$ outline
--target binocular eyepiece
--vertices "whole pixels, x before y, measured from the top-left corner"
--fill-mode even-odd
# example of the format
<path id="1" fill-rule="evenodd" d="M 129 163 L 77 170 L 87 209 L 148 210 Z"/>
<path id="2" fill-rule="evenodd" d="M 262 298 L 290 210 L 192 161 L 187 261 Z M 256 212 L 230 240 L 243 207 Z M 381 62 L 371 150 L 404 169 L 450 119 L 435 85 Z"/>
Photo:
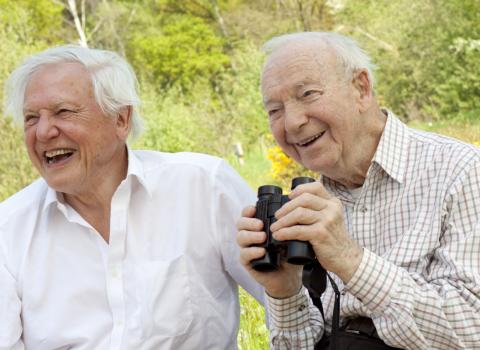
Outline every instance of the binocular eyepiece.
<path id="1" fill-rule="evenodd" d="M 258 188 L 258 199 L 256 205 L 256 212 L 255 217 L 263 221 L 263 228 L 266 233 L 267 237 L 264 243 L 257 245 L 266 249 L 266 253 L 264 257 L 258 259 L 252 260 L 251 264 L 254 269 L 261 272 L 266 272 L 278 269 L 281 258 L 285 258 L 288 263 L 299 265 L 305 265 L 311 263 L 315 260 L 315 254 L 309 242 L 296 240 L 286 241 L 278 241 L 273 238 L 269 227 L 276 221 L 275 212 L 290 200 L 287 195 L 283 195 L 281 188 L 273 185 L 265 185 Z M 292 190 L 299 185 L 316 181 L 309 177 L 297 177 L 292 180 Z"/>

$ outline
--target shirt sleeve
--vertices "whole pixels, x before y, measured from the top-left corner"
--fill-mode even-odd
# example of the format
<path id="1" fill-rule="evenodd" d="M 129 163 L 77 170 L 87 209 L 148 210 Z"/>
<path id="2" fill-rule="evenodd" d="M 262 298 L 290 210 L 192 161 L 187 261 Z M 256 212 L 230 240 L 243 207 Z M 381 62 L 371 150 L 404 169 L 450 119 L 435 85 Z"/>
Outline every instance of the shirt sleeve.
<path id="1" fill-rule="evenodd" d="M 236 233 L 237 235 L 236 223 L 240 217 L 244 207 L 255 204 L 256 198 L 255 194 L 245 181 L 240 177 L 236 171 L 225 162 L 221 161 L 215 173 L 214 210 L 217 234 L 219 235 L 221 254 L 225 265 L 225 269 L 236 282 L 260 303 L 264 306 L 264 292 L 263 287 L 254 280 L 245 268 L 241 265 L 239 255 L 239 247 L 236 241 Z"/>
<path id="2" fill-rule="evenodd" d="M 23 350 L 24 346 L 21 338 L 22 334 L 21 311 L 21 301 L 17 293 L 16 280 L 7 267 L 6 255 L 0 243 L 0 350 Z"/>
<path id="3" fill-rule="evenodd" d="M 372 319 L 381 338 L 389 345 L 405 349 L 476 349 L 480 343 L 480 182 L 480 165 L 476 164 L 457 181 L 451 187 L 444 203 L 445 216 L 438 248 L 433 252 L 427 270 L 422 274 L 410 273 L 405 269 L 390 262 L 366 249 L 360 266 L 346 286 L 346 290 L 362 302 L 372 313 Z"/>
<path id="4" fill-rule="evenodd" d="M 309 297 L 306 289 L 302 287 L 298 294 L 288 298 L 282 299 L 273 298 L 266 294 L 266 298 L 269 311 L 270 337 L 270 348 L 276 350 L 311 350 L 319 340 L 323 333 L 323 319 L 318 308 L 314 305 Z"/>

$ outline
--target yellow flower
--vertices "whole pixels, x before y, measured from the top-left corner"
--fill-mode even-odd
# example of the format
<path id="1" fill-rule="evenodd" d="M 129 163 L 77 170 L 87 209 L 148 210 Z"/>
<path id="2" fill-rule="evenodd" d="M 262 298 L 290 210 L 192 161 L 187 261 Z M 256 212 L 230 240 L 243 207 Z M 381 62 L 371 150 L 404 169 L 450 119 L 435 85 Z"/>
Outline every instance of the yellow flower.
<path id="1" fill-rule="evenodd" d="M 292 178 L 299 176 L 310 176 L 315 177 L 316 175 L 310 172 L 294 161 L 283 152 L 279 146 L 274 146 L 267 149 L 267 159 L 271 160 L 272 166 L 270 175 L 275 182 L 279 184 L 284 188 L 289 189 Z"/>

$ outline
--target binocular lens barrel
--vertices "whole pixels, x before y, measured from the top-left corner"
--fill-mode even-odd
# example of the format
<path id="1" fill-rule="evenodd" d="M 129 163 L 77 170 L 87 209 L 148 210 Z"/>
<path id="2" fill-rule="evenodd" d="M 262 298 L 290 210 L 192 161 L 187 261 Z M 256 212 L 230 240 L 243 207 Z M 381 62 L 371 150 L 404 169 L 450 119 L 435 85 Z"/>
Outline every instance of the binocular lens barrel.
<path id="1" fill-rule="evenodd" d="M 312 247 L 308 242 L 296 240 L 293 240 L 288 242 L 287 256 L 286 257 L 288 263 L 298 265 L 305 265 L 309 263 L 313 262 L 314 258 L 315 258 L 315 254 Z"/>
<path id="2" fill-rule="evenodd" d="M 251 264 L 253 268 L 257 271 L 262 272 L 270 272 L 276 270 L 278 267 L 280 262 L 278 253 L 274 251 L 271 251 L 266 253 L 264 257 L 259 259 L 253 260 Z"/>
<path id="3" fill-rule="evenodd" d="M 315 179 L 308 177 L 297 177 L 292 180 L 292 184 L 291 188 L 292 190 L 296 188 L 299 185 L 308 183 L 315 182 Z"/>

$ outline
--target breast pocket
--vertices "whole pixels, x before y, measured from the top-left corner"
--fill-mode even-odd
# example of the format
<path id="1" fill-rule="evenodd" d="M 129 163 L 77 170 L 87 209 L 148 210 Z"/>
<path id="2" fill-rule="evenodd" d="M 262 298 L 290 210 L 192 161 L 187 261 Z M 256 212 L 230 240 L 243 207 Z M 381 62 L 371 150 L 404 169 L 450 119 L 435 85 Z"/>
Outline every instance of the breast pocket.
<path id="1" fill-rule="evenodd" d="M 190 283 L 188 279 L 186 260 L 183 255 L 170 261 L 154 261 L 139 264 L 139 283 L 137 287 L 137 297 L 140 304 L 140 317 L 142 325 L 142 332 L 145 337 L 172 337 L 181 335 L 187 332 L 193 319 Z"/>

